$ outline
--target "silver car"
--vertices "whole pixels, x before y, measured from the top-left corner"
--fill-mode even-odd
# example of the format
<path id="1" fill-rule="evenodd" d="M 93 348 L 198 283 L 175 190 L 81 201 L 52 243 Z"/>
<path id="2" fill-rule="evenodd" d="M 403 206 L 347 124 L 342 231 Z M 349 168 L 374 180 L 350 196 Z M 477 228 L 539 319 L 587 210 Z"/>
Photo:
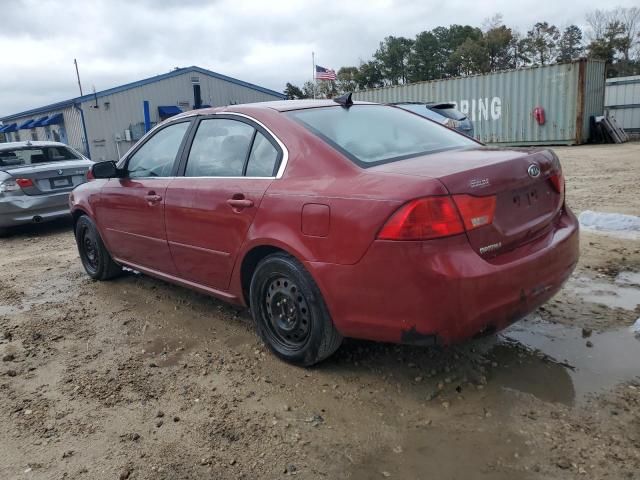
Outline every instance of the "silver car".
<path id="1" fill-rule="evenodd" d="M 72 148 L 62 143 L 42 141 L 0 143 L 0 235 L 8 235 L 10 227 L 28 223 L 35 223 L 51 220 L 69 215 L 68 195 L 71 190 L 76 186 L 86 181 L 86 173 L 93 162 Z"/>

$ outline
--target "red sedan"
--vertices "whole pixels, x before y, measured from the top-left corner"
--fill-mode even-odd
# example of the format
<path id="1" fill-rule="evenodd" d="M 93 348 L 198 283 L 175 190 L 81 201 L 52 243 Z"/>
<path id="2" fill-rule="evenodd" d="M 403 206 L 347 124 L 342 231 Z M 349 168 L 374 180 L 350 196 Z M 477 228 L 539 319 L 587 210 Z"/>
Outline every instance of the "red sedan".
<path id="1" fill-rule="evenodd" d="M 123 266 L 251 308 L 259 335 L 277 356 L 296 364 L 311 365 L 333 354 L 344 336 L 425 345 L 450 343 L 503 329 L 551 298 L 572 272 L 578 259 L 578 223 L 564 200 L 564 182 L 558 158 L 548 149 L 492 149 L 427 119 L 392 106 L 343 101 L 284 101 L 199 110 L 172 118 L 153 129 L 118 162 L 95 163 L 88 175 L 91 181 L 76 188 L 70 196 L 78 247 L 84 268 L 93 279 L 107 280 L 121 273 Z"/>

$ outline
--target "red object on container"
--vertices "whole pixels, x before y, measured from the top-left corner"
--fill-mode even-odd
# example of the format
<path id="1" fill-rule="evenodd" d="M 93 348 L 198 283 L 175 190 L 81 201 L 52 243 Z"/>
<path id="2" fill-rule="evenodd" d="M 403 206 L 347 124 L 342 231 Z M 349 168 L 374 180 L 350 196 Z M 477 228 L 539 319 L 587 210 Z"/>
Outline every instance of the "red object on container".
<path id="1" fill-rule="evenodd" d="M 539 125 L 544 125 L 545 123 L 545 112 L 543 107 L 537 106 L 539 107 L 535 107 L 533 111 L 533 115 L 535 119 Z"/>

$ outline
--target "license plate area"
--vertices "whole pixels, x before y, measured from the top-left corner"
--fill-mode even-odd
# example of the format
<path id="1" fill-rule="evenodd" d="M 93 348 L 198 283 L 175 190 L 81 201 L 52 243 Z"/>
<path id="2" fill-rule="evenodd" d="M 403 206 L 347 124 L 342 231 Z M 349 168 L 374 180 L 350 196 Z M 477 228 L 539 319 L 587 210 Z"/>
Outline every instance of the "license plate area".
<path id="1" fill-rule="evenodd" d="M 61 177 L 63 178 L 58 178 L 50 179 L 51 187 L 52 188 L 64 188 L 73 186 L 72 180 L 71 177 Z"/>
<path id="2" fill-rule="evenodd" d="M 528 188 L 512 192 L 512 199 L 513 203 L 516 208 L 527 208 L 535 205 L 539 201 L 539 196 L 537 188 Z"/>

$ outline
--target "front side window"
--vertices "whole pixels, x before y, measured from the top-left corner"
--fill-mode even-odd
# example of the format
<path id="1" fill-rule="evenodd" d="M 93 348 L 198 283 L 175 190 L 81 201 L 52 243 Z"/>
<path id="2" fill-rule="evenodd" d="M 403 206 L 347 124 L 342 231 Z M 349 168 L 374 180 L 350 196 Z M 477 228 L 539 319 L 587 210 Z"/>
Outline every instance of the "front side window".
<path id="1" fill-rule="evenodd" d="M 305 127 L 336 148 L 357 164 L 364 167 L 447 150 L 477 146 L 477 143 L 447 128 L 398 108 L 381 105 L 355 105 L 349 108 L 343 108 L 339 106 L 289 111 L 288 115 L 302 123 Z"/>
<path id="2" fill-rule="evenodd" d="M 192 177 L 236 177 L 243 176 L 243 170 L 253 140 L 255 129 L 248 124 L 238 121 L 226 119 L 205 119 L 200 122 L 190 150 L 186 165 L 185 176 Z"/>
<path id="3" fill-rule="evenodd" d="M 176 157 L 185 134 L 189 126 L 190 122 L 182 122 L 167 126 L 156 133 L 145 142 L 129 159 L 127 165 L 127 170 L 129 178 L 154 177 L 163 177 L 170 176 L 172 172 Z"/>

